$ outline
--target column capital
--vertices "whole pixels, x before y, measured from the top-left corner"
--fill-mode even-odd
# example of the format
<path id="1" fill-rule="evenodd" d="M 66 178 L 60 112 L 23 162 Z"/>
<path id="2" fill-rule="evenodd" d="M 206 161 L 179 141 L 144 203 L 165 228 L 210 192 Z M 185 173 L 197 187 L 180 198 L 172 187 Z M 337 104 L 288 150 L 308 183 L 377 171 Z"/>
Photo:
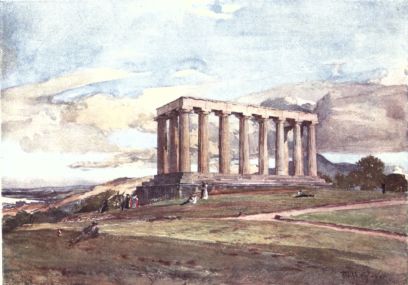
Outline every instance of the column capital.
<path id="1" fill-rule="evenodd" d="M 196 112 L 196 113 L 201 114 L 207 115 L 211 113 L 211 110 L 205 109 L 199 108 L 201 109 L 197 109 Z"/>
<path id="2" fill-rule="evenodd" d="M 169 118 L 171 118 L 177 116 L 178 116 L 179 112 L 178 110 L 171 110 L 170 112 L 166 114 Z"/>
<path id="3" fill-rule="evenodd" d="M 162 114 L 154 117 L 154 121 L 165 120 L 169 119 L 169 115 L 165 114 Z"/>
<path id="4" fill-rule="evenodd" d="M 177 112 L 180 113 L 190 113 L 194 110 L 191 108 L 180 108 L 182 109 L 178 109 Z"/>
<path id="5" fill-rule="evenodd" d="M 299 125 L 300 127 L 303 123 L 304 124 L 305 121 L 302 119 L 289 119 L 288 121 L 290 125 L 294 127 L 294 126 Z"/>
<path id="6" fill-rule="evenodd" d="M 317 125 L 318 123 L 317 119 L 316 121 L 314 120 L 312 121 L 304 121 L 305 124 L 310 126 L 311 125 Z"/>
<path id="7" fill-rule="evenodd" d="M 253 117 L 252 114 L 246 113 L 235 113 L 235 116 L 241 119 L 242 118 L 247 119 Z"/>
<path id="8" fill-rule="evenodd" d="M 257 115 L 254 115 L 255 120 L 260 121 L 265 121 L 269 119 L 269 116 L 260 114 L 255 114 Z"/>
<path id="9" fill-rule="evenodd" d="M 286 118 L 284 117 L 273 117 L 274 122 L 279 123 L 277 122 L 282 122 L 286 121 Z"/>
<path id="10" fill-rule="evenodd" d="M 221 117 L 227 117 L 231 115 L 231 112 L 228 111 L 218 110 L 214 112 L 215 115 Z"/>

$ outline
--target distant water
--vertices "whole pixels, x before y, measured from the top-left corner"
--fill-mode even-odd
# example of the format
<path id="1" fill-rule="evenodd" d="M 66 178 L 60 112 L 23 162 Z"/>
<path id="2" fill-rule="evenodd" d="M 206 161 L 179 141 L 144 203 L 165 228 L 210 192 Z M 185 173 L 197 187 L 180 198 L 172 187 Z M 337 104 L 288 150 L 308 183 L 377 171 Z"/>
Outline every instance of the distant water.
<path id="1" fill-rule="evenodd" d="M 1 204 L 15 204 L 20 201 L 22 202 L 29 203 L 37 203 L 42 202 L 42 201 L 30 199 L 24 198 L 19 198 L 3 197 L 4 196 L 0 197 Z"/>
<path id="2" fill-rule="evenodd" d="M 387 167 L 398 167 L 402 168 L 406 172 L 408 172 L 408 152 L 393 152 L 371 153 L 342 153 L 326 152 L 321 154 L 330 161 L 334 163 L 346 162 L 349 163 L 355 163 L 362 158 L 367 156 L 372 155 L 380 159 L 384 162 Z"/>

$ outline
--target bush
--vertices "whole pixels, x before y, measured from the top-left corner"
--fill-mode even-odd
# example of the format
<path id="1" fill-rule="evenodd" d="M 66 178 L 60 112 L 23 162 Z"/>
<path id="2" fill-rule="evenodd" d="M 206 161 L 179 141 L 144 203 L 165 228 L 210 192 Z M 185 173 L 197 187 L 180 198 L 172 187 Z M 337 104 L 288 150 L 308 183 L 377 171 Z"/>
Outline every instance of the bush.
<path id="1" fill-rule="evenodd" d="M 394 174 L 387 175 L 384 182 L 386 191 L 403 192 L 407 191 L 407 185 L 408 183 L 404 175 L 394 173 Z"/>
<path id="2" fill-rule="evenodd" d="M 333 182 L 330 176 L 326 175 L 322 173 L 318 172 L 318 176 L 323 179 L 324 179 L 326 183 L 331 183 Z"/>
<path id="3" fill-rule="evenodd" d="M 20 211 L 14 216 L 6 216 L 4 217 L 2 227 L 3 233 L 6 233 L 11 231 L 18 227 L 24 225 L 22 224 L 27 224 L 32 223 L 32 215 L 28 213 L 25 211 Z"/>
<path id="4" fill-rule="evenodd" d="M 108 199 L 117 193 L 115 192 L 117 191 L 109 190 L 107 191 L 94 196 L 89 197 L 85 199 L 83 205 L 79 211 L 77 211 L 81 213 L 86 212 L 98 211 L 104 200 Z"/>
<path id="5" fill-rule="evenodd" d="M 348 190 L 352 188 L 354 186 L 352 178 L 348 175 L 344 175 L 340 173 L 337 173 L 335 176 L 334 181 L 334 185 L 339 188 Z"/>
<path id="6" fill-rule="evenodd" d="M 33 215 L 32 219 L 33 223 L 55 223 L 61 220 L 67 216 L 68 216 L 68 213 L 56 208 L 52 208 L 44 212 L 35 212 Z"/>

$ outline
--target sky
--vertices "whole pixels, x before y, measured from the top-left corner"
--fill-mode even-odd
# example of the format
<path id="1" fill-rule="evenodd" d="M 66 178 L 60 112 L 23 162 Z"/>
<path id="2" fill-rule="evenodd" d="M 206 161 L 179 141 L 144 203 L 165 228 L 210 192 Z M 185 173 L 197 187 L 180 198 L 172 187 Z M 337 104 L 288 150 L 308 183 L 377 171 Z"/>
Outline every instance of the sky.
<path id="1" fill-rule="evenodd" d="M 122 176 L 140 176 L 154 173 L 155 124 L 152 118 L 155 108 L 181 96 L 191 95 L 224 100 L 233 100 L 241 96 L 284 84 L 312 81 L 355 82 L 374 82 L 387 85 L 407 84 L 408 64 L 408 2 L 403 0 L 383 1 L 302 1 L 288 0 L 266 1 L 185 1 L 181 0 L 110 1 L 3 1 L 1 10 L 2 98 L 2 159 L 3 187 L 22 187 L 100 182 Z"/>

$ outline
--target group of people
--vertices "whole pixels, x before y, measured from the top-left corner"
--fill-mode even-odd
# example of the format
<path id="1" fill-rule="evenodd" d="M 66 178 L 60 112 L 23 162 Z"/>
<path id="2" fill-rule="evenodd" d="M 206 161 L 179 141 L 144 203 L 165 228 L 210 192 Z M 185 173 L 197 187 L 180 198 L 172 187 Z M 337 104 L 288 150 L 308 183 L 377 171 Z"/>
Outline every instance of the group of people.
<path id="1" fill-rule="evenodd" d="M 199 198 L 199 194 L 200 192 L 197 185 L 197 188 L 196 186 L 195 190 L 186 201 L 181 204 L 181 205 L 192 204 L 196 204 Z M 206 200 L 208 200 L 209 195 L 208 194 L 208 184 L 204 182 L 201 185 L 201 199 Z"/>
<path id="2" fill-rule="evenodd" d="M 139 200 L 136 194 L 135 193 L 132 197 L 128 194 L 126 194 L 120 195 L 118 194 L 117 198 L 115 199 L 117 204 L 116 203 L 116 207 L 119 206 L 123 212 L 124 209 L 137 208 L 139 207 Z M 99 212 L 102 213 L 108 211 L 108 199 L 105 199 L 99 208 Z"/>
<path id="3" fill-rule="evenodd" d="M 121 210 L 123 211 L 124 209 L 137 208 L 139 207 L 139 200 L 136 194 L 135 193 L 132 197 L 128 194 L 121 196 Z"/>

